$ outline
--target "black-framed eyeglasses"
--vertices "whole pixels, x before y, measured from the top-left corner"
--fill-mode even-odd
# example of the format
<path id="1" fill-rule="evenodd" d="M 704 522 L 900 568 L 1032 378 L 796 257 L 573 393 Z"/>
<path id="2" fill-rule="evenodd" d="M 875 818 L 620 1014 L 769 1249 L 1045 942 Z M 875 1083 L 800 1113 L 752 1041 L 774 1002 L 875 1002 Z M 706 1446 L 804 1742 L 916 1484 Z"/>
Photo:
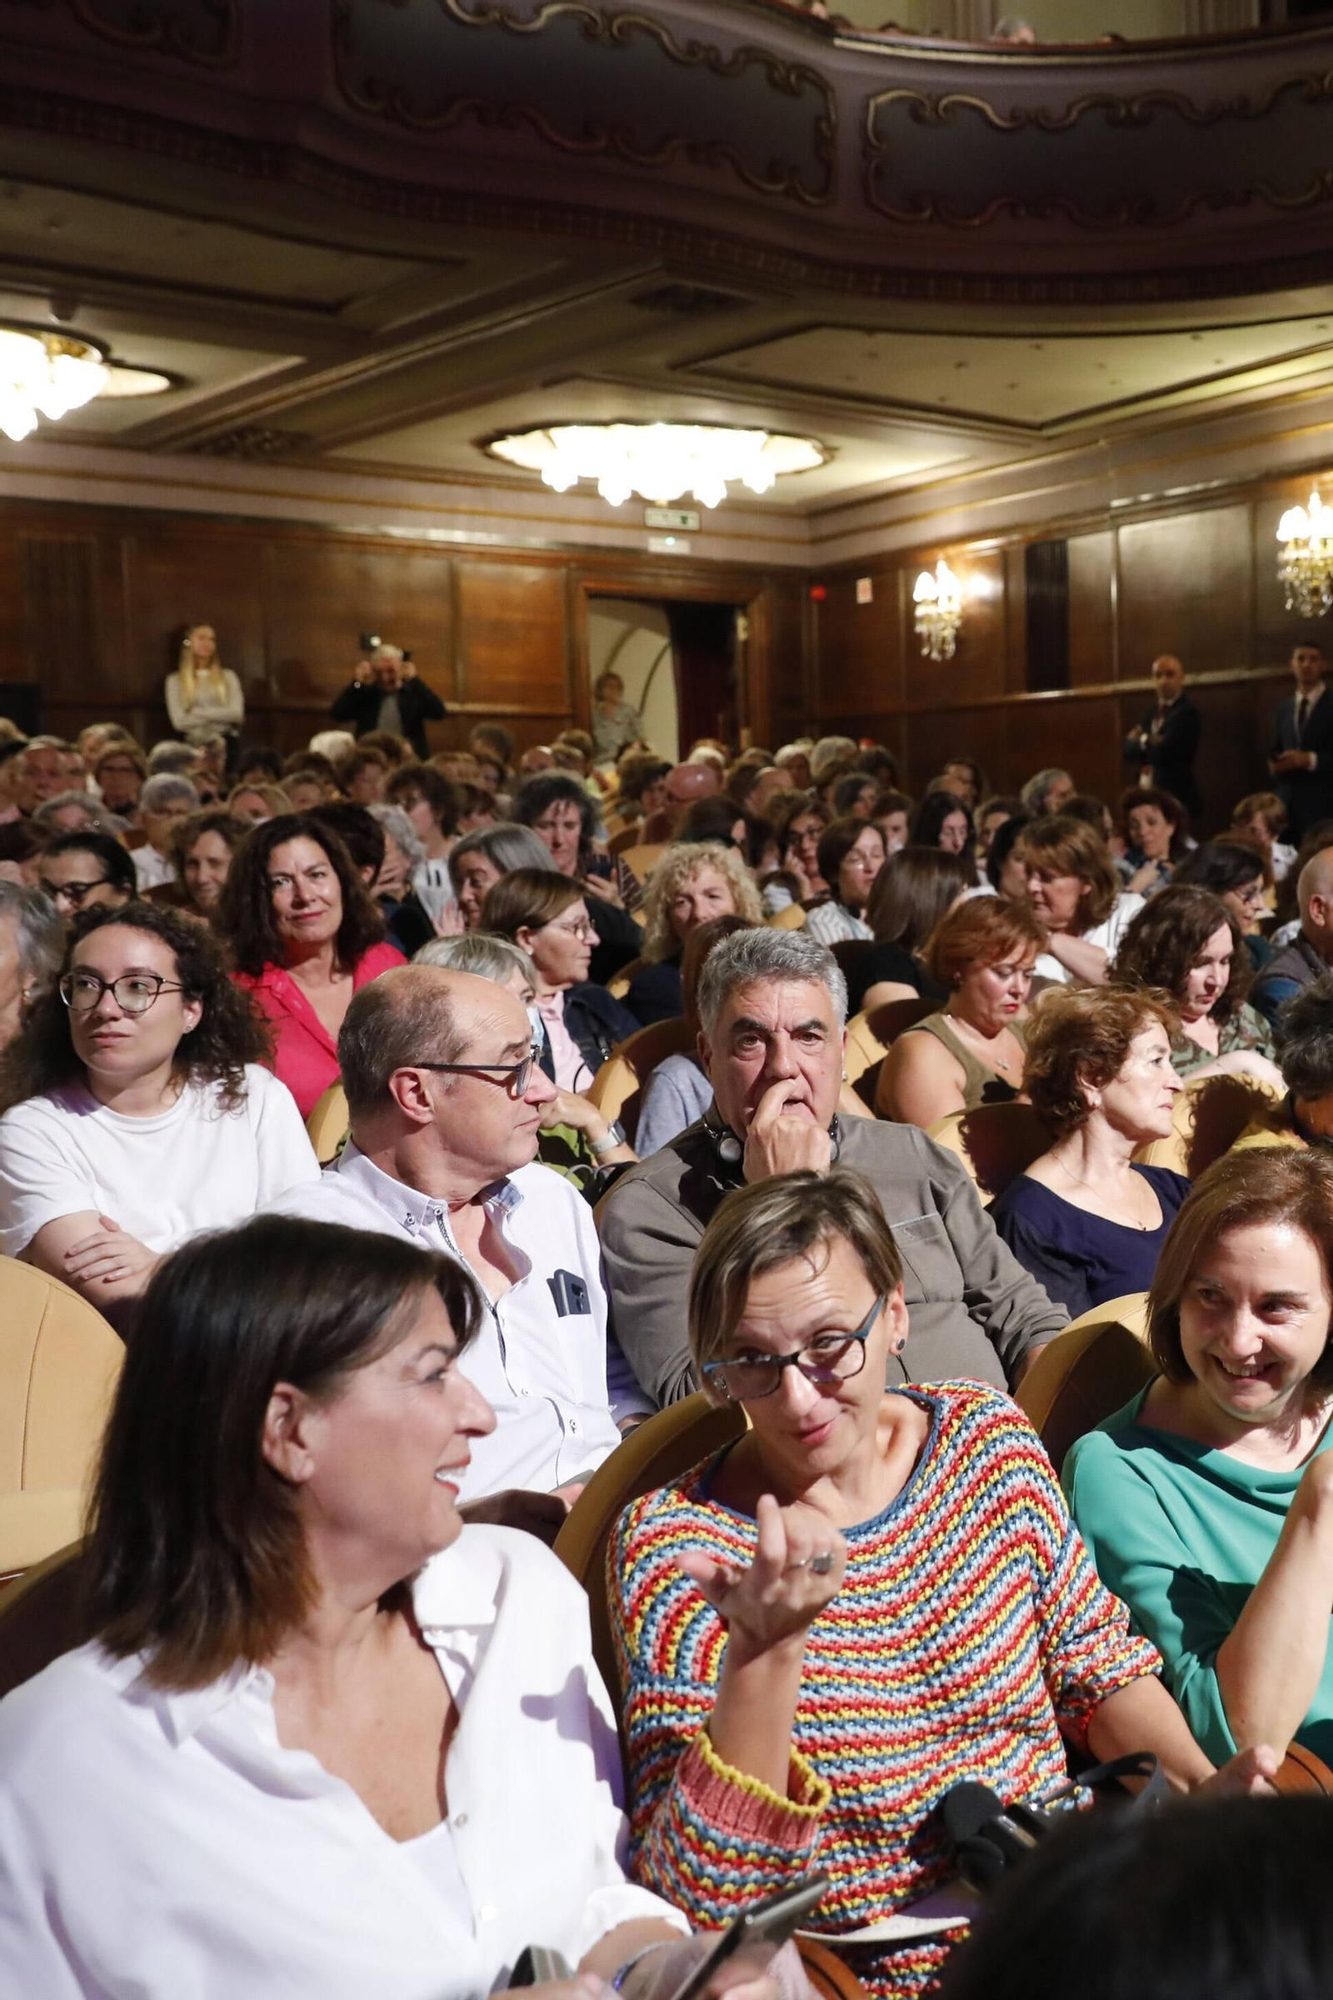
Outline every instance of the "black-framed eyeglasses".
<path id="1" fill-rule="evenodd" d="M 89 1013 L 97 1007 L 105 993 L 111 993 L 122 1013 L 129 1015 L 139 1015 L 150 1009 L 163 991 L 180 992 L 186 989 L 178 982 L 171 982 L 158 975 L 131 972 L 108 982 L 91 970 L 78 970 L 62 976 L 57 989 L 65 1006 L 75 1013 Z"/>
<path id="2" fill-rule="evenodd" d="M 428 1062 L 418 1062 L 404 1066 L 438 1072 L 485 1075 L 494 1080 L 502 1080 L 511 1098 L 518 1100 L 524 1096 L 536 1058 L 535 1053 L 531 1051 L 516 1064 L 471 1064 Z"/>
<path id="3" fill-rule="evenodd" d="M 44 893 L 54 902 L 68 902 L 73 908 L 79 908 L 93 889 L 109 882 L 110 878 L 105 875 L 87 882 L 73 881 L 56 885 L 42 879 L 40 885 Z"/>
<path id="4" fill-rule="evenodd" d="M 819 1388 L 854 1377 L 864 1369 L 868 1337 L 885 1303 L 887 1295 L 878 1295 L 864 1320 L 853 1331 L 821 1334 L 804 1347 L 784 1355 L 749 1357 L 705 1363 L 700 1371 L 707 1383 L 730 1401 L 754 1401 L 776 1392 L 781 1385 L 783 1371 L 792 1366 Z"/>

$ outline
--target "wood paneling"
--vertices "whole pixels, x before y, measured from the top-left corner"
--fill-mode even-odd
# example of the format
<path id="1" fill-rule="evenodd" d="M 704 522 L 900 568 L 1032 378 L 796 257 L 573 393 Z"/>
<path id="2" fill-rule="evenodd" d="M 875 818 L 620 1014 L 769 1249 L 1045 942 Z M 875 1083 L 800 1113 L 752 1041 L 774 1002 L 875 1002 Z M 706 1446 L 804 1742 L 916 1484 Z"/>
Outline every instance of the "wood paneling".
<path id="1" fill-rule="evenodd" d="M 457 684 L 460 699 L 497 701 L 532 707 L 568 711 L 571 706 L 567 660 L 565 578 L 559 567 L 459 560 L 454 564 L 458 611 L 456 647 Z"/>
<path id="2" fill-rule="evenodd" d="M 1146 677 L 1153 658 L 1164 651 L 1175 654 L 1195 673 L 1232 670 L 1252 663 L 1247 656 L 1254 624 L 1252 577 L 1253 539 L 1250 505 L 1245 502 L 1126 524 L 1119 529 L 1119 601 L 1117 611 L 1121 677 L 1135 679 Z"/>
<path id="3" fill-rule="evenodd" d="M 1116 629 L 1113 614 L 1113 574 L 1115 559 L 1115 536 L 1108 530 L 1068 537 L 1068 587 L 1069 591 L 1070 679 L 1071 688 L 1104 684 L 1116 678 Z"/>

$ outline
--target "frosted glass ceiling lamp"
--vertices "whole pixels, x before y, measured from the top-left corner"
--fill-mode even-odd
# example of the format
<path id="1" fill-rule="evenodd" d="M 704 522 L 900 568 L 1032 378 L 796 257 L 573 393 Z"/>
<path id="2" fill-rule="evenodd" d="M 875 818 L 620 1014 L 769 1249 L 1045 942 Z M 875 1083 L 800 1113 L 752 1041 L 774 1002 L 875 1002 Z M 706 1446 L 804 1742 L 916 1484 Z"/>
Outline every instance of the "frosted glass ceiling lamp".
<path id="1" fill-rule="evenodd" d="M 915 631 L 920 640 L 922 656 L 938 661 L 951 659 L 955 653 L 957 637 L 962 623 L 962 592 L 960 583 L 945 561 L 941 559 L 936 563 L 934 572 L 922 571 L 918 576 L 913 590 Z"/>
<path id="2" fill-rule="evenodd" d="M 545 484 L 557 492 L 567 492 L 583 480 L 592 480 L 608 505 L 619 506 L 636 493 L 648 504 L 667 505 L 689 494 L 701 507 L 716 508 L 727 498 L 730 486 L 740 484 L 759 496 L 771 490 L 779 475 L 816 469 L 827 457 L 819 445 L 808 438 L 705 424 L 609 423 L 550 426 L 496 439 L 486 447 L 491 454 L 520 469 L 538 473 Z"/>
<path id="3" fill-rule="evenodd" d="M 1317 489 L 1311 495 L 1308 509 L 1297 506 L 1283 513 L 1276 533 L 1279 545 L 1278 576 L 1285 592 L 1285 608 L 1307 618 L 1325 615 L 1333 605 L 1333 511 L 1324 504 Z"/>
<path id="4" fill-rule="evenodd" d="M 112 375 L 103 349 L 92 341 L 67 334 L 0 324 L 0 430 L 16 444 L 32 433 L 41 418 L 55 423 L 104 392 Z"/>

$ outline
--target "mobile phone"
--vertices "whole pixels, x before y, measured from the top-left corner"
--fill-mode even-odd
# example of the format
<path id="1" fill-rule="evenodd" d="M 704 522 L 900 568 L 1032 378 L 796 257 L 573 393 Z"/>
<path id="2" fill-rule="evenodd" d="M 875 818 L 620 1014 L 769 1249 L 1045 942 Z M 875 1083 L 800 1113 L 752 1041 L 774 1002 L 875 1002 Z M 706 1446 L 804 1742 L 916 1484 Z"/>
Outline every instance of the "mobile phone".
<path id="1" fill-rule="evenodd" d="M 512 1987 L 533 1986 L 567 1980 L 572 1977 L 572 1967 L 558 1950 L 537 1944 L 525 1947 L 516 1963 L 510 1981 Z"/>
<path id="2" fill-rule="evenodd" d="M 590 1294 L 586 1281 L 568 1270 L 559 1269 L 547 1281 L 552 1294 L 558 1316 L 585 1315 L 591 1312 Z"/>
<path id="3" fill-rule="evenodd" d="M 698 2000 L 714 1971 L 742 1948 L 757 1944 L 770 1945 L 774 1953 L 791 1938 L 805 1917 L 813 1913 L 830 1887 L 830 1878 L 822 1872 L 803 1877 L 791 1887 L 752 1904 L 731 1923 L 681 1986 L 670 1996 L 670 2000 Z"/>

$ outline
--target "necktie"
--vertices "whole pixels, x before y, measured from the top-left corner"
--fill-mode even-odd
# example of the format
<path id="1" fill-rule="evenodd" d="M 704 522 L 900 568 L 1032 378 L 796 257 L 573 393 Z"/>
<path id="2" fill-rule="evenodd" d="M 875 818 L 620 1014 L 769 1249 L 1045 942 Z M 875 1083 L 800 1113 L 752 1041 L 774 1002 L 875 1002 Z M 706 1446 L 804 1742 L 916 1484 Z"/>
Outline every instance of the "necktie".
<path id="1" fill-rule="evenodd" d="M 1309 695 L 1302 695 L 1298 701 L 1296 713 L 1296 732 L 1298 744 L 1303 743 L 1304 733 L 1311 703 Z"/>

